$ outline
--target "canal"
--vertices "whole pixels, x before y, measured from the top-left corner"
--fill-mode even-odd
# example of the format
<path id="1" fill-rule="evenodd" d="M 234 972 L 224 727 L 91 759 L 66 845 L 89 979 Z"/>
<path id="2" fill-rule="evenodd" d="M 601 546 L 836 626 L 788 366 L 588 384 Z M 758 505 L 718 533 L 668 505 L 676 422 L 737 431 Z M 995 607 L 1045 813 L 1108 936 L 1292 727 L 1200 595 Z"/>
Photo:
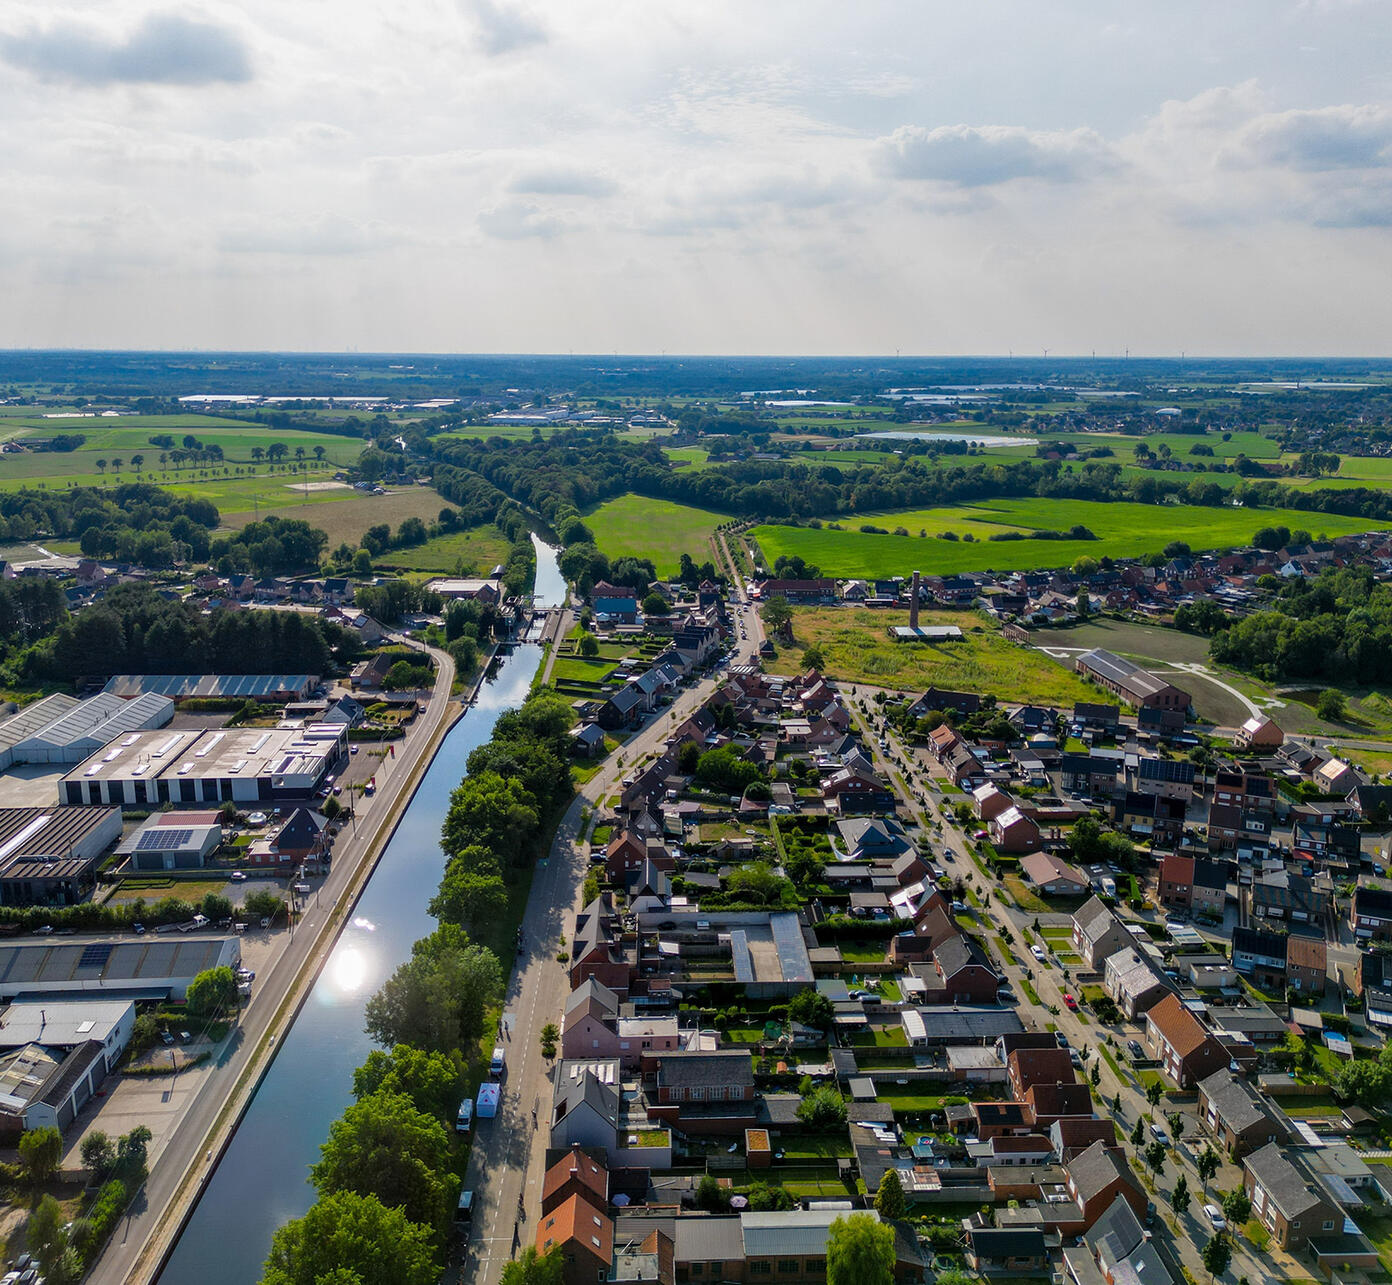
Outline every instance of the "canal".
<path id="1" fill-rule="evenodd" d="M 212 1175 L 158 1280 L 164 1285 L 251 1285 L 258 1280 L 276 1228 L 305 1212 L 314 1200 L 307 1176 L 332 1123 L 352 1101 L 352 1075 L 373 1047 L 363 1029 L 365 1002 L 408 955 L 412 944 L 435 929 L 426 909 L 444 867 L 438 839 L 451 792 L 462 775 L 469 752 L 488 740 L 499 714 L 523 702 L 542 659 L 539 646 L 519 646 L 502 658 L 494 677 L 480 688 L 477 701 L 449 731 L 422 779 L 302 1009 L 295 1018 L 235 1134 Z M 565 593 L 554 550 L 534 539 L 537 553 L 536 602 L 540 607 L 561 604 Z"/>

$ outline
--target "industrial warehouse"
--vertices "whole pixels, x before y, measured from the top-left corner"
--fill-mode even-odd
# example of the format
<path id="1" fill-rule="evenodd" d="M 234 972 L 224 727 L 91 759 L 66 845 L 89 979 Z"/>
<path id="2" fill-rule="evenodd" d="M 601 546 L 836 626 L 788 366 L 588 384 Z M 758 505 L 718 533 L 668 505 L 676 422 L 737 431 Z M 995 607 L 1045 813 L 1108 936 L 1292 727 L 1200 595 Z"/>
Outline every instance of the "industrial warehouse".
<path id="1" fill-rule="evenodd" d="M 347 761 L 347 727 L 340 724 L 316 724 L 305 727 L 272 729 L 244 728 L 133 733 L 68 772 L 58 783 L 58 801 L 73 805 L 157 806 L 164 804 L 204 804 L 300 801 L 311 799 L 326 777 Z"/>
<path id="2" fill-rule="evenodd" d="M 122 837 L 122 818 L 119 808 L 73 808 L 61 807 L 0 809 L 0 904 L 12 906 L 73 904 L 85 898 L 95 884 L 95 869 L 105 853 Z"/>
<path id="3" fill-rule="evenodd" d="M 59 693 L 45 698 L 0 722 L 0 771 L 21 764 L 76 764 L 122 736 L 134 732 L 165 727 L 174 714 L 174 701 L 151 692 L 129 700 L 104 692 L 83 702 Z"/>
<path id="4" fill-rule="evenodd" d="M 0 999 L 9 1000 L 50 998 L 71 999 L 84 995 L 109 999 L 160 1000 L 185 998 L 189 985 L 200 972 L 225 965 L 235 970 L 241 963 L 240 940 L 235 936 L 147 936 L 135 939 L 73 939 L 0 943 Z"/>

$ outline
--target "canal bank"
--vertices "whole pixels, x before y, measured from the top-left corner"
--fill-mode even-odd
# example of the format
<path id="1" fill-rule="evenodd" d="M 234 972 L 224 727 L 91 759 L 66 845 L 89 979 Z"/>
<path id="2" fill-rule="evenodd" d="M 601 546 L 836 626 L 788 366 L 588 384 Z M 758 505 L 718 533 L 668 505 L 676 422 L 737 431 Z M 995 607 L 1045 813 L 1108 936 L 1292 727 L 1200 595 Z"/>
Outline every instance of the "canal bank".
<path id="1" fill-rule="evenodd" d="M 518 646 L 505 655 L 436 751 L 291 1024 L 282 1034 L 273 1060 L 263 1071 L 246 1110 L 161 1266 L 159 1281 L 246 1285 L 257 1280 L 276 1228 L 306 1211 L 315 1197 L 307 1176 L 330 1126 L 352 1099 L 352 1074 L 373 1046 L 363 1030 L 364 1003 L 408 954 L 413 943 L 436 926 L 425 911 L 444 867 L 438 839 L 451 791 L 463 775 L 469 752 L 489 739 L 498 716 L 524 701 L 542 658 L 536 646 Z M 539 601 L 559 602 L 565 594 L 553 551 L 538 542 L 536 595 Z"/>

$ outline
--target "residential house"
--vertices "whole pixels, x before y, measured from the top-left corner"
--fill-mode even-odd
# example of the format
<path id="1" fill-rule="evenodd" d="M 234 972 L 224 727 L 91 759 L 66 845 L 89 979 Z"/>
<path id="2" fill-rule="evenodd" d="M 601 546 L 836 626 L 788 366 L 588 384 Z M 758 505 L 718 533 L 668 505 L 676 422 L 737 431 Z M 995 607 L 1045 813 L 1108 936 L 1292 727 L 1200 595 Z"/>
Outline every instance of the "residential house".
<path id="1" fill-rule="evenodd" d="M 1244 1158 L 1244 1187 L 1252 1203 L 1253 1214 L 1267 1229 L 1278 1247 L 1288 1252 L 1301 1248 L 1313 1237 L 1332 1235 L 1343 1227 L 1344 1215 L 1325 1188 L 1318 1175 L 1299 1150 L 1271 1142 Z"/>
<path id="2" fill-rule="evenodd" d="M 1009 853 L 1025 853 L 1033 851 L 1039 847 L 1040 835 L 1038 824 L 1030 817 L 1025 815 L 1018 806 L 1012 806 L 989 821 L 987 827 L 993 844 L 998 851 Z"/>
<path id="3" fill-rule="evenodd" d="M 1270 843 L 1271 818 L 1268 813 L 1220 803 L 1216 799 L 1210 803 L 1207 824 L 1208 831 L 1207 842 L 1210 849 L 1216 851 L 1236 851 L 1240 859 L 1265 855 Z"/>
<path id="4" fill-rule="evenodd" d="M 1337 758 L 1332 758 L 1317 766 L 1312 777 L 1315 784 L 1324 794 L 1346 796 L 1361 782 L 1356 770 L 1349 764 Z"/>
<path id="5" fill-rule="evenodd" d="M 837 600 L 837 587 L 835 579 L 823 578 L 767 578 L 755 586 L 754 596 L 761 599 L 780 597 L 792 603 L 805 604 L 834 604 Z"/>
<path id="6" fill-rule="evenodd" d="M 1227 887 L 1227 869 L 1225 863 L 1169 853 L 1160 860 L 1156 894 L 1162 905 L 1192 910 L 1197 913 L 1221 918 L 1226 903 Z"/>
<path id="7" fill-rule="evenodd" d="M 577 917 L 571 945 L 571 958 L 567 966 L 572 989 L 593 976 L 623 999 L 627 997 L 631 979 L 636 966 L 636 952 L 625 948 L 618 916 L 610 893 L 603 893 L 582 910 Z"/>
<path id="8" fill-rule="evenodd" d="M 1219 805 L 1235 807 L 1244 812 L 1270 814 L 1275 810 L 1275 793 L 1270 778 L 1262 772 L 1243 768 L 1219 769 L 1215 772 L 1212 791 L 1212 802 Z"/>
<path id="9" fill-rule="evenodd" d="M 1173 993 L 1173 988 L 1167 979 L 1134 947 L 1126 947 L 1107 958 L 1104 967 L 1104 989 L 1127 1019 L 1133 1021 L 1150 1009 L 1164 997 Z"/>
<path id="10" fill-rule="evenodd" d="M 617 1150 L 621 1102 L 617 1059 L 590 1063 L 561 1062 L 554 1082 L 550 1129 L 550 1144 L 553 1148 L 568 1149 L 574 1146 L 602 1150 L 609 1156 Z"/>
<path id="11" fill-rule="evenodd" d="M 1139 792 L 1151 794 L 1188 803 L 1194 796 L 1195 765 L 1187 760 L 1155 758 L 1148 757 L 1140 760 L 1135 773 L 1135 787 Z"/>
<path id="12" fill-rule="evenodd" d="M 1011 796 L 993 784 L 989 783 L 977 787 L 973 792 L 973 806 L 977 816 L 980 820 L 988 822 L 1013 807 L 1014 802 Z"/>
<path id="13" fill-rule="evenodd" d="M 1074 724 L 1084 729 L 1110 737 L 1115 736 L 1120 722 L 1120 707 L 1116 704 L 1076 702 L 1073 711 L 1072 720 Z"/>
<path id="14" fill-rule="evenodd" d="M 1280 748 L 1285 740 L 1283 730 L 1268 717 L 1257 715 L 1248 719 L 1239 729 L 1234 739 L 1236 744 L 1243 749 L 1255 752 L 1271 752 Z"/>
<path id="15" fill-rule="evenodd" d="M 535 1243 L 539 1256 L 559 1248 L 562 1262 L 560 1278 L 564 1285 L 591 1285 L 595 1282 L 608 1280 L 613 1261 L 614 1241 L 613 1222 L 606 1212 L 580 1194 L 575 1194 L 542 1216 L 537 1225 Z"/>
<path id="16" fill-rule="evenodd" d="M 1120 758 L 1110 755 L 1066 753 L 1061 756 L 1059 769 L 1062 787 L 1071 792 L 1089 795 L 1110 795 L 1116 788 L 1122 765 Z"/>
<path id="17" fill-rule="evenodd" d="M 893 792 L 874 775 L 843 768 L 821 782 L 821 797 L 828 811 L 842 815 L 893 812 L 897 803 Z"/>
<path id="18" fill-rule="evenodd" d="M 1239 974 L 1249 977 L 1260 989 L 1282 991 L 1285 985 L 1288 948 L 1285 934 L 1271 929 L 1247 926 L 1235 926 L 1231 940 L 1232 962 Z"/>
<path id="19" fill-rule="evenodd" d="M 1006 1060 L 1006 1070 L 1012 1097 L 1018 1101 L 1023 1101 L 1028 1090 L 1036 1084 L 1075 1084 L 1077 1080 L 1069 1050 L 1056 1046 L 1051 1048 L 1017 1048 L 1011 1051 Z"/>
<path id="20" fill-rule="evenodd" d="M 1264 1098 L 1246 1081 L 1237 1077 L 1225 1066 L 1198 1082 L 1198 1114 L 1201 1124 L 1219 1142 L 1220 1146 L 1236 1159 L 1271 1143 L 1287 1144 L 1292 1136 L 1283 1115 Z"/>
<path id="21" fill-rule="evenodd" d="M 1375 941 L 1381 942 L 1392 940 L 1392 891 L 1360 887 L 1356 889 L 1350 905 L 1350 923 L 1358 942 Z"/>
<path id="22" fill-rule="evenodd" d="M 1182 838 L 1186 819 L 1186 805 L 1182 800 L 1129 790 L 1115 804 L 1113 816 L 1118 827 L 1150 842 L 1153 848 L 1176 846 Z"/>
<path id="23" fill-rule="evenodd" d="M 1222 1045 L 1183 1004 L 1177 995 L 1171 994 L 1160 1000 L 1146 1014 L 1145 1046 L 1150 1057 L 1161 1063 L 1164 1070 L 1179 1088 L 1186 1089 L 1213 1072 L 1228 1064 L 1229 1056 Z"/>
<path id="24" fill-rule="evenodd" d="M 1133 942 L 1131 935 L 1113 911 L 1097 897 L 1093 897 L 1072 915 L 1072 942 L 1074 951 L 1082 957 L 1090 971 L 1099 971 L 1110 955 Z"/>
<path id="25" fill-rule="evenodd" d="M 561 1054 L 566 1060 L 615 1058 L 618 1054 L 617 1026 L 620 1003 L 617 994 L 591 976 L 571 992 L 566 1001 L 562 1025 Z"/>
<path id="26" fill-rule="evenodd" d="M 1322 934 L 1328 910 L 1328 894 L 1324 891 L 1316 889 L 1311 879 L 1282 870 L 1261 876 L 1255 880 L 1251 890 L 1251 912 L 1258 920 L 1278 920 L 1296 924 L 1309 924 L 1315 926 Z"/>
<path id="27" fill-rule="evenodd" d="M 929 1004 L 986 1004 L 995 1002 L 999 985 L 999 976 L 978 944 L 972 938 L 959 934 L 942 942 L 933 952 L 929 964 L 913 966 L 913 971 L 924 978 L 929 988 L 923 1002 Z"/>
<path id="28" fill-rule="evenodd" d="M 557 1160 L 546 1170 L 543 1180 L 541 1207 L 543 1217 L 574 1196 L 580 1196 L 599 1209 L 607 1209 L 609 1202 L 609 1171 L 602 1153 L 590 1153 L 577 1146 Z"/>
<path id="29" fill-rule="evenodd" d="M 740 1134 L 757 1120 L 757 1104 L 752 1062 L 746 1050 L 733 1049 L 712 1052 L 686 1051 L 657 1055 L 647 1105 L 649 1117 L 690 1134 Z"/>
<path id="30" fill-rule="evenodd" d="M 1048 1128 L 1048 1134 L 1055 1156 L 1060 1163 L 1067 1163 L 1094 1143 L 1100 1141 L 1106 1146 L 1111 1147 L 1117 1145 L 1117 1127 L 1115 1121 L 1109 1118 L 1091 1117 L 1064 1117 L 1054 1121 Z"/>
<path id="31" fill-rule="evenodd" d="M 1292 833 L 1292 850 L 1298 856 L 1320 859 L 1326 865 L 1336 864 L 1345 867 L 1356 867 L 1360 861 L 1360 835 L 1349 809 L 1327 804 L 1299 804 L 1294 810 Z"/>
<path id="32" fill-rule="evenodd" d="M 1084 872 L 1052 853 L 1035 852 L 1021 859 L 1021 869 L 1027 881 L 1043 894 L 1054 896 L 1084 896 L 1090 888 L 1088 877 Z"/>
<path id="33" fill-rule="evenodd" d="M 981 696 L 973 693 L 948 690 L 930 687 L 909 706 L 909 714 L 916 718 L 922 718 L 935 711 L 940 713 L 953 709 L 960 714 L 967 715 L 975 713 L 981 708 L 982 700 Z"/>
<path id="34" fill-rule="evenodd" d="M 1146 1195 L 1120 1148 L 1109 1148 L 1099 1140 L 1067 1164 L 1067 1191 L 1081 1212 L 1082 1230 L 1092 1227 L 1103 1215 L 1119 1195 L 1138 1217 L 1143 1217 L 1148 1203 Z"/>
<path id="35" fill-rule="evenodd" d="M 613 731 L 631 727 L 640 722 L 643 715 L 648 709 L 647 698 L 641 690 L 631 683 L 619 689 L 603 701 L 595 715 L 599 726 L 606 731 Z"/>
<path id="36" fill-rule="evenodd" d="M 1027 1276 L 1045 1273 L 1049 1260 L 1044 1231 L 1038 1228 L 1022 1228 L 979 1226 L 966 1220 L 966 1261 L 973 1271 L 983 1275 Z"/>

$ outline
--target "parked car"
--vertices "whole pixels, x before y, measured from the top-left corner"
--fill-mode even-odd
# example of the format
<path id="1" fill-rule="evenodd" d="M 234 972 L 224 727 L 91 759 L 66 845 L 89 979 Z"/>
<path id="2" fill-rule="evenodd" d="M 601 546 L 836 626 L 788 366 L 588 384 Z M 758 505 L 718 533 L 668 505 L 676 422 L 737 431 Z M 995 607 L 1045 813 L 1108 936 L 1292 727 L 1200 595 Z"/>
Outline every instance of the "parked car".
<path id="1" fill-rule="evenodd" d="M 1149 1132 L 1155 1140 L 1166 1146 L 1169 1146 L 1169 1139 L 1165 1130 L 1157 1124 L 1151 1124 L 1149 1128 Z"/>
<path id="2" fill-rule="evenodd" d="M 1077 1011 L 1079 1006 L 1077 1001 L 1071 993 L 1066 993 L 1063 997 L 1065 1006 L 1071 1011 Z"/>
<path id="3" fill-rule="evenodd" d="M 1042 963 L 1047 962 L 1047 954 L 1038 944 L 1031 946 L 1031 952 L 1035 959 Z"/>
<path id="4" fill-rule="evenodd" d="M 1211 1203 L 1203 1205 L 1203 1211 L 1215 1232 L 1221 1232 L 1226 1230 L 1227 1226 L 1226 1218 L 1218 1207 Z"/>
<path id="5" fill-rule="evenodd" d="M 1144 1058 L 1144 1050 L 1137 1040 L 1133 1039 L 1128 1041 L 1126 1047 L 1132 1058 L 1136 1060 L 1140 1060 Z"/>
<path id="6" fill-rule="evenodd" d="M 229 878 L 231 882 L 243 882 L 247 880 L 247 876 L 245 872 L 241 870 L 235 870 L 230 873 Z"/>

